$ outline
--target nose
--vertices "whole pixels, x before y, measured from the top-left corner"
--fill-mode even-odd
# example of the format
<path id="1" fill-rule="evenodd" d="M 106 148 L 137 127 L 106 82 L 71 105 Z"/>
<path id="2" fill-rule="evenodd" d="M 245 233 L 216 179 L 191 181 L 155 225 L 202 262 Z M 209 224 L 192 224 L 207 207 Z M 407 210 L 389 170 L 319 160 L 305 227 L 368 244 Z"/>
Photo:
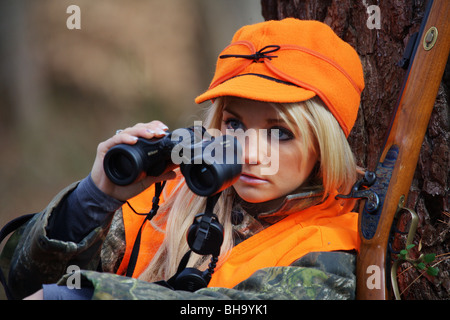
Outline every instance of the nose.
<path id="1" fill-rule="evenodd" d="M 245 152 L 244 153 L 244 163 L 247 164 L 257 164 L 258 162 L 258 136 L 254 134 L 250 135 L 252 136 L 246 136 L 244 147 Z"/>
<path id="2" fill-rule="evenodd" d="M 245 131 L 245 135 L 240 139 L 240 143 L 242 144 L 244 152 L 243 158 L 244 160 L 244 164 L 259 164 L 267 162 L 267 153 L 268 147 L 267 134 L 264 134 L 264 130 L 249 129 Z"/>

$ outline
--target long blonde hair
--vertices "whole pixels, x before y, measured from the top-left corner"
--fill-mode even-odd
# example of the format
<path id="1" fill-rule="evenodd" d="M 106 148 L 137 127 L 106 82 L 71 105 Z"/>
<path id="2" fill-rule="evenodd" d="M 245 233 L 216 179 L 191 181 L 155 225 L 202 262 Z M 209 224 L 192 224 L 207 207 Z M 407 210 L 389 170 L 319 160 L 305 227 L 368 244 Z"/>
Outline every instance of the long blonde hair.
<path id="1" fill-rule="evenodd" d="M 281 118 L 291 125 L 291 129 L 300 140 L 305 148 L 318 148 L 320 167 L 315 171 L 316 178 L 308 180 L 323 185 L 324 197 L 334 190 L 344 193 L 348 192 L 356 180 L 357 176 L 355 159 L 345 136 L 334 116 L 326 109 L 318 98 L 314 98 L 305 102 L 281 104 L 277 103 L 271 103 Z M 182 258 L 189 249 L 186 239 L 187 232 L 193 221 L 195 215 L 204 211 L 206 203 L 206 198 L 197 196 L 191 192 L 182 179 L 174 191 L 161 206 L 160 212 L 166 212 L 165 219 L 158 220 L 159 225 L 153 225 L 157 228 L 166 223 L 165 231 L 166 235 L 162 244 L 144 272 L 140 275 L 140 279 L 151 282 L 169 278 L 174 275 Z M 221 249 L 218 266 L 224 261 L 234 245 L 231 218 L 232 207 L 236 195 L 234 188 L 230 187 L 223 192 L 219 199 L 214 211 L 224 228 L 224 239 Z M 216 99 L 206 112 L 204 127 L 220 129 L 222 121 L 222 112 L 226 103 L 226 97 Z M 209 258 L 192 253 L 187 267 L 206 268 Z M 348 200 L 343 209 L 349 211 L 354 206 L 354 202 Z"/>

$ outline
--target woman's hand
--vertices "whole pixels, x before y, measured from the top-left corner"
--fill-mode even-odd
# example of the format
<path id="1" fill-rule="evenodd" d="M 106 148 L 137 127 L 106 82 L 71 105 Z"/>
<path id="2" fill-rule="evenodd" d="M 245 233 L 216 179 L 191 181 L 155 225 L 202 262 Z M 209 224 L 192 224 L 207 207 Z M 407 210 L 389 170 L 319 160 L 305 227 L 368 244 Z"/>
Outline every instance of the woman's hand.
<path id="1" fill-rule="evenodd" d="M 103 159 L 108 150 L 114 146 L 123 143 L 132 145 L 136 143 L 139 137 L 150 139 L 163 137 L 168 129 L 168 127 L 159 121 L 153 121 L 149 123 L 141 123 L 124 130 L 98 145 L 96 157 L 91 173 L 92 180 L 98 188 L 106 194 L 118 200 L 125 201 L 140 193 L 154 183 L 166 180 L 174 179 L 176 175 L 174 171 L 170 171 L 157 177 L 153 177 L 147 176 L 127 186 L 119 186 L 110 181 L 106 175 L 103 168 Z"/>

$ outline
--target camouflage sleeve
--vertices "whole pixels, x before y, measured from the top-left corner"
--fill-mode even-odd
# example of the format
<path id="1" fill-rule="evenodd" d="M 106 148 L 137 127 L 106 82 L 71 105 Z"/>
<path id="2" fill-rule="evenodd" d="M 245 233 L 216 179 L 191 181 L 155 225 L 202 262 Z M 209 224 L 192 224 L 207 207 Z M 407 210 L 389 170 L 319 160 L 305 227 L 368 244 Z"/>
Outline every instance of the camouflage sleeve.
<path id="1" fill-rule="evenodd" d="M 236 286 L 232 289 L 224 288 L 209 288 L 201 289 L 195 292 L 174 291 L 156 284 L 112 274 L 89 271 L 81 271 L 81 275 L 84 285 L 94 288 L 93 299 L 155 300 L 166 299 L 180 299 L 187 300 L 208 299 L 235 300 L 262 299 L 266 300 L 279 299 L 335 299 L 354 299 L 356 283 L 354 272 L 355 268 L 355 256 L 349 253 L 339 252 L 321 252 L 319 253 L 311 253 L 298 260 L 288 267 L 272 267 L 259 270 L 250 277 Z M 65 285 L 73 275 L 66 275 L 58 284 Z"/>
<path id="2" fill-rule="evenodd" d="M 356 282 L 355 270 L 356 268 L 356 258 L 354 254 L 343 252 L 316 252 L 308 254 L 294 262 L 291 266 L 285 267 L 271 267 L 258 270 L 252 276 L 240 283 L 232 289 L 220 288 L 207 288 L 208 294 L 220 296 L 225 295 L 233 299 L 263 299 L 267 300 L 274 299 L 308 300 L 355 300 Z"/>
<path id="3" fill-rule="evenodd" d="M 60 192 L 49 204 L 45 210 L 35 215 L 20 231 L 21 235 L 14 250 L 9 267 L 8 284 L 13 294 L 17 298 L 21 298 L 34 292 L 40 289 L 42 284 L 47 283 L 55 283 L 63 275 L 67 273 L 68 266 L 75 265 L 81 268 L 91 270 L 95 270 L 99 264 L 101 247 L 105 239 L 110 226 L 109 224 L 99 226 L 87 234 L 87 236 L 78 243 L 52 239 L 48 237 L 46 230 L 50 216 L 56 211 L 58 206 L 64 199 L 71 192 L 77 187 L 78 182 L 69 186 Z M 114 259 L 110 257 L 111 263 L 116 263 Z"/>

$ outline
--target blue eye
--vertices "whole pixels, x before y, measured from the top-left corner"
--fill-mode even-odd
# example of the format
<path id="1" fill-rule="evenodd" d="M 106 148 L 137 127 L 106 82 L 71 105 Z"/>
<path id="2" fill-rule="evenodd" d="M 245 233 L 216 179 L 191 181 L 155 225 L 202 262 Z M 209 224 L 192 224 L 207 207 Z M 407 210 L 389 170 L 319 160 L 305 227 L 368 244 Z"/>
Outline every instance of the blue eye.
<path id="1" fill-rule="evenodd" d="M 274 134 L 276 134 L 276 138 L 281 141 L 283 141 L 290 140 L 294 138 L 294 134 L 289 130 L 287 129 L 282 127 L 276 126 L 277 127 L 272 127 L 269 131 L 269 135 L 271 136 Z"/>
<path id="2" fill-rule="evenodd" d="M 236 129 L 241 129 L 245 130 L 244 127 L 243 123 L 237 119 L 233 118 L 229 118 L 229 119 L 224 120 L 224 122 L 226 126 L 227 129 L 238 130 Z"/>

